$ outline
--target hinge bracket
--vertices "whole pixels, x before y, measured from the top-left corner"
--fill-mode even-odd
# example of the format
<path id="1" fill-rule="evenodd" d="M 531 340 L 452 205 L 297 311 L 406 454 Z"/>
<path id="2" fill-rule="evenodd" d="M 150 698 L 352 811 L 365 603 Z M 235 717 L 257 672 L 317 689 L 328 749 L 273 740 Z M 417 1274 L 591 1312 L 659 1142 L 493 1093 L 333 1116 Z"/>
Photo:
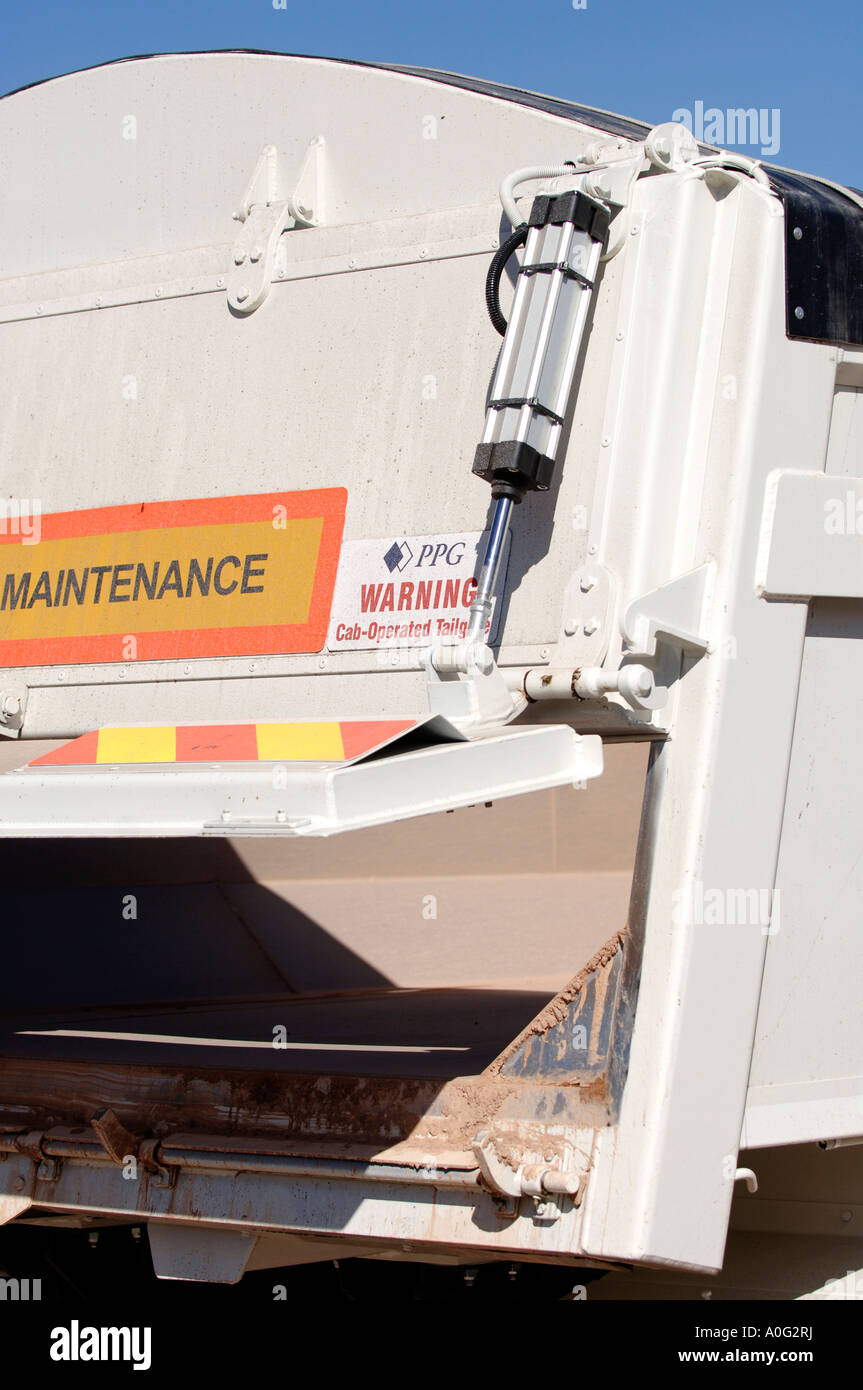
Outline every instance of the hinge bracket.
<path id="1" fill-rule="evenodd" d="M 712 563 L 707 563 L 668 582 L 631 601 L 625 609 L 621 621 L 621 629 L 628 659 L 655 657 L 659 641 L 685 650 L 708 651 L 709 639 L 706 629 L 706 618 L 714 567 Z"/>
<path id="2" fill-rule="evenodd" d="M 325 142 L 323 136 L 316 136 L 309 143 L 292 194 L 286 194 L 283 188 L 277 149 L 274 145 L 264 146 L 234 219 L 242 224 L 234 239 L 227 279 L 228 306 L 235 314 L 246 315 L 257 309 L 267 296 L 274 276 L 277 246 L 284 231 L 320 225 L 322 217 Z"/>

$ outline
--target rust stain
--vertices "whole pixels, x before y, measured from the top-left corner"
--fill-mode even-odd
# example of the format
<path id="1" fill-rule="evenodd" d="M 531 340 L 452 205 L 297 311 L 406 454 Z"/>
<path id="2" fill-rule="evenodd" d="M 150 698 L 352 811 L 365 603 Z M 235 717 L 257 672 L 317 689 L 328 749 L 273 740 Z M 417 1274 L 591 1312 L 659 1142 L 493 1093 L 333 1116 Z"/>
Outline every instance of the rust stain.
<path id="1" fill-rule="evenodd" d="M 484 1076 L 497 1076 L 508 1059 L 532 1039 L 547 1032 L 567 1017 L 569 1007 L 582 990 L 589 976 L 608 964 L 619 951 L 625 939 L 626 929 L 622 929 L 613 935 L 569 982 L 498 1056 L 485 1070 Z"/>

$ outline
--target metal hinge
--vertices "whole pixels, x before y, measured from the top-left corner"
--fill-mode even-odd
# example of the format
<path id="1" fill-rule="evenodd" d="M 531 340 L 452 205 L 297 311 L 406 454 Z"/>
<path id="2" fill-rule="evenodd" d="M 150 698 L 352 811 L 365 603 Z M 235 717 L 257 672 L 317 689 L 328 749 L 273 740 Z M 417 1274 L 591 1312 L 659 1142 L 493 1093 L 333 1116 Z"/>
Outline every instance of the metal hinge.
<path id="1" fill-rule="evenodd" d="M 242 224 L 234 240 L 227 280 L 228 306 L 236 313 L 246 315 L 257 309 L 267 296 L 274 277 L 277 246 L 284 231 L 320 225 L 323 215 L 322 209 L 325 142 L 323 136 L 316 136 L 308 145 L 300 172 L 291 194 L 285 193 L 280 172 L 278 153 L 275 145 L 267 145 L 263 149 L 234 220 Z"/>
<path id="2" fill-rule="evenodd" d="M 110 1107 L 106 1107 L 91 1117 L 91 1126 L 101 1146 L 113 1163 L 124 1167 L 131 1159 L 149 1174 L 155 1187 L 169 1188 L 175 1186 L 177 1169 L 167 1167 L 160 1162 L 158 1153 L 160 1140 L 156 1138 L 140 1139 L 125 1127 Z"/>
<path id="3" fill-rule="evenodd" d="M 542 1221 L 555 1221 L 561 1216 L 564 1208 L 562 1204 L 576 1198 L 581 1189 L 581 1178 L 579 1174 L 564 1171 L 547 1163 L 521 1163 L 517 1169 L 509 1165 L 494 1150 L 493 1138 L 488 1131 L 481 1131 L 475 1138 L 473 1148 L 485 1186 L 497 1197 L 505 1199 L 505 1203 L 501 1205 L 501 1214 L 511 1218 L 517 1214 L 520 1198 L 528 1198 L 534 1201 L 534 1219 Z"/>
<path id="4" fill-rule="evenodd" d="M 51 1183 L 58 1181 L 61 1174 L 61 1160 L 45 1154 L 42 1147 L 45 1136 L 43 1131 L 30 1131 L 16 1138 L 15 1143 L 17 1150 L 33 1161 L 36 1165 L 36 1181 Z"/>

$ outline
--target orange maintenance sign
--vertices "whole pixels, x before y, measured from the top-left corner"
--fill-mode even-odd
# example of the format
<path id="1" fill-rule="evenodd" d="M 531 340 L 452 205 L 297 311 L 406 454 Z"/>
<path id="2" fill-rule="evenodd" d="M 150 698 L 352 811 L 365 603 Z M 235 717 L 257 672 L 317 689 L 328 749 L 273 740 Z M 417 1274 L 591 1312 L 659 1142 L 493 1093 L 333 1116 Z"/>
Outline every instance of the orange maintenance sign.
<path id="1" fill-rule="evenodd" d="M 347 493 L 343 487 L 304 491 L 138 504 L 44 515 L 37 544 L 23 542 L 18 535 L 0 535 L 0 665 L 11 666 L 312 652 L 324 647 L 343 530 Z"/>
<path id="2" fill-rule="evenodd" d="M 87 733 L 33 760 L 29 767 L 220 762 L 306 762 L 352 762 L 396 739 L 416 726 L 413 720 L 346 720 L 330 721 L 183 726 L 144 726 L 103 729 Z"/>

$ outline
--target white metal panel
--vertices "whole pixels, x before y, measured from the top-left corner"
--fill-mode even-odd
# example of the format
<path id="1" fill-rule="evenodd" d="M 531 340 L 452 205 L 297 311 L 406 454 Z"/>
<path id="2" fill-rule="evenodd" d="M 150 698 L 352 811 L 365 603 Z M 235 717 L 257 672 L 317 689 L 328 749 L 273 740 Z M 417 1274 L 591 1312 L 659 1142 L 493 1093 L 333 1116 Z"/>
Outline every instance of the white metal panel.
<path id="1" fill-rule="evenodd" d="M 777 878 L 781 904 L 781 928 L 769 941 L 754 1051 L 745 1129 L 746 1143 L 756 1146 L 863 1134 L 863 1038 L 860 1027 L 860 990 L 863 961 L 860 915 L 863 874 L 860 859 L 859 795 L 863 776 L 863 748 L 854 733 L 859 719 L 859 692 L 863 675 L 863 617 L 857 601 L 824 598 L 810 605 Z M 818 541 L 822 554 L 835 550 L 850 578 L 853 564 L 860 575 L 861 543 L 856 527 L 859 472 L 863 469 L 863 392 L 844 386 L 834 396 L 826 474 L 820 475 L 819 498 L 839 500 L 838 519 L 845 524 Z M 804 537 L 799 543 L 802 556 L 810 549 Z M 823 506 L 814 523 L 824 524 Z"/>
<path id="2" fill-rule="evenodd" d="M 863 533 L 863 477 L 845 476 L 839 481 L 827 472 L 800 472 L 778 469 L 767 479 L 761 541 L 756 568 L 756 589 L 767 598 L 863 598 L 863 570 L 860 537 Z"/>
<path id="3" fill-rule="evenodd" d="M 231 834 L 327 835 L 586 780 L 602 773 L 602 744 L 596 735 L 580 738 L 567 725 L 514 730 L 495 737 L 400 752 L 348 766 L 313 762 L 273 763 L 153 764 L 149 766 L 32 767 L 3 775 L 0 835 L 90 836 Z"/>
<path id="4" fill-rule="evenodd" d="M 310 139 L 322 133 L 326 140 L 325 209 L 327 225 L 354 223 L 491 200 L 503 175 L 519 165 L 573 158 L 597 137 L 597 132 L 564 119 L 426 79 L 325 59 L 260 54 L 212 53 L 134 59 L 55 79 L 12 95 L 1 104 L 0 187 L 3 193 L 4 275 L 17 275 L 219 243 L 231 236 L 231 216 L 239 204 L 264 143 L 276 144 L 286 184 L 294 183 Z"/>
<path id="5" fill-rule="evenodd" d="M 828 349 L 787 342 L 784 333 L 784 264 L 781 210 L 761 192 L 745 184 L 718 194 L 706 292 L 709 305 L 694 363 L 675 313 L 658 320 L 649 287 L 663 278 L 666 248 L 676 283 L 693 264 L 694 244 L 657 218 L 654 259 L 643 250 L 643 276 L 628 328 L 659 333 L 651 359 L 668 362 L 663 391 L 656 400 L 642 392 L 644 366 L 634 363 L 630 411 L 625 372 L 622 414 L 641 423 L 642 435 L 674 444 L 662 462 L 672 478 L 684 465 L 687 481 L 658 522 L 675 535 L 680 571 L 714 559 L 716 577 L 708 655 L 685 666 L 671 713 L 672 739 L 655 757 L 631 919 L 644 927 L 645 949 L 628 1075 L 619 1126 L 601 1132 L 586 1200 L 584 1246 L 588 1252 L 702 1267 L 720 1266 L 731 1197 L 769 921 L 740 925 L 697 917 L 698 887 L 716 890 L 727 903 L 743 890 L 773 888 L 804 633 L 805 609 L 802 604 L 768 604 L 755 596 L 754 577 L 764 480 L 776 463 L 810 470 L 824 463 L 835 366 Z M 626 508 L 606 512 L 608 561 L 624 542 Z M 652 556 L 653 531 L 644 530 L 636 543 L 646 559 Z M 680 428 L 680 413 L 693 410 L 690 438 Z M 687 387 L 695 374 L 698 415 Z M 612 482 L 621 488 L 629 475 L 622 468 Z M 657 486 L 656 474 L 643 476 L 643 487 Z"/>
<path id="6" fill-rule="evenodd" d="M 0 210 L 4 223 L 0 299 L 0 357 L 4 384 L 0 444 L 5 485 L 13 496 L 38 498 L 43 512 L 245 492 L 345 485 L 349 491 L 345 541 L 474 530 L 487 526 L 489 493 L 469 472 L 499 342 L 484 314 L 484 272 L 502 227 L 496 185 L 512 164 L 576 157 L 597 133 L 533 110 L 420 79 L 324 61 L 250 55 L 195 55 L 138 60 L 58 79 L 0 102 Z M 28 668 L 25 737 L 68 736 L 109 722 L 299 716 L 314 703 L 342 714 L 426 712 L 414 657 L 399 651 L 394 663 L 375 653 L 291 656 L 205 661 Z M 618 260 L 605 271 L 570 453 L 553 496 L 528 498 L 519 510 L 501 613 L 501 663 L 542 661 L 561 623 L 561 594 L 587 553 L 583 503 L 600 453 L 600 418 L 610 337 L 604 306 L 617 295 Z M 243 319 L 225 301 L 236 208 L 263 144 L 274 142 L 288 183 L 312 134 L 325 134 L 326 225 L 285 233 L 279 264 L 285 272 L 259 310 Z"/>

